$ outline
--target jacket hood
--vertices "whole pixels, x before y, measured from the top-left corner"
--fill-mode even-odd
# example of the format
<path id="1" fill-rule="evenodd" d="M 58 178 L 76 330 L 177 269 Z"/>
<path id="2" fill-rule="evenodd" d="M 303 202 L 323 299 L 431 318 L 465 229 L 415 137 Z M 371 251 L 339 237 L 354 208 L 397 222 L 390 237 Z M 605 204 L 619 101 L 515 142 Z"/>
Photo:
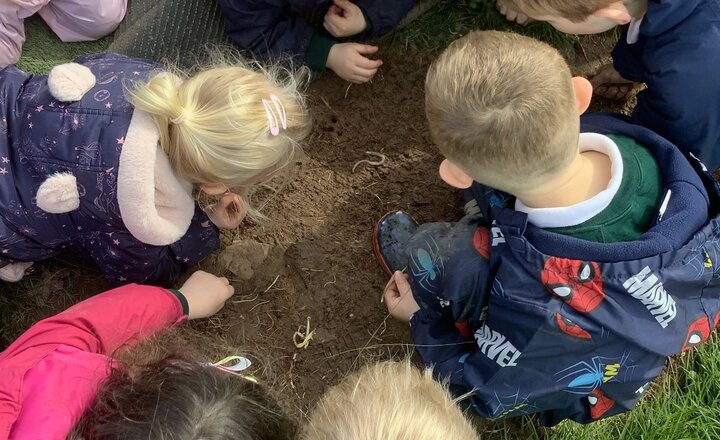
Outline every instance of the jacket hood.
<path id="1" fill-rule="evenodd" d="M 686 19 L 699 5 L 704 0 L 649 0 L 646 13 L 641 26 L 641 32 L 646 35 L 652 36 L 664 33 Z"/>
<path id="2" fill-rule="evenodd" d="M 527 223 L 525 214 L 509 209 L 500 209 L 492 216 L 502 222 L 504 218 L 508 223 L 525 225 L 525 237 L 543 253 L 551 255 L 562 255 L 567 258 L 584 259 L 601 262 L 610 262 L 639 259 L 679 249 L 707 222 L 710 200 L 703 181 L 691 163 L 683 158 L 682 153 L 666 140 L 651 131 L 628 123 L 622 116 L 605 114 L 592 114 L 581 118 L 582 131 L 603 134 L 615 133 L 628 136 L 647 146 L 655 157 L 663 171 L 663 197 L 667 197 L 668 201 L 664 210 L 660 210 L 649 230 L 635 241 L 603 244 L 594 243 L 547 231 Z M 698 168 L 702 165 L 695 160 Z"/>

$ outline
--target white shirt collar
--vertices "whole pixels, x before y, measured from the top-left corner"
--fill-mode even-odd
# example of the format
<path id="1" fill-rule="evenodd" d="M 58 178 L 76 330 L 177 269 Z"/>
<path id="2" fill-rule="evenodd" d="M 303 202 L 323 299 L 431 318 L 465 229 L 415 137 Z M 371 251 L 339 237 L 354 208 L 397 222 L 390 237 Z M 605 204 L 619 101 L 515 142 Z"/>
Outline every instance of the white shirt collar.
<path id="1" fill-rule="evenodd" d="M 581 133 L 579 139 L 579 151 L 597 151 L 609 155 L 611 162 L 611 178 L 607 188 L 590 199 L 571 206 L 551 208 L 532 208 L 527 206 L 517 198 L 515 205 L 515 210 L 526 213 L 528 217 L 528 221 L 539 228 L 556 228 L 574 226 L 581 224 L 595 216 L 608 207 L 617 193 L 623 178 L 623 163 L 619 148 L 609 137 L 595 133 Z"/>

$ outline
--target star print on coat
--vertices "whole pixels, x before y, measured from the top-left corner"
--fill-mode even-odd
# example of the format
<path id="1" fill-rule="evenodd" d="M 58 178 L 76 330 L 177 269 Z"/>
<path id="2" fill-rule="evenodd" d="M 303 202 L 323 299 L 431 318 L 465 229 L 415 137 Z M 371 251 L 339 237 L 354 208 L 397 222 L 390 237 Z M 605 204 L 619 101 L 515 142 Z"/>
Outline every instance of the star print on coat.
<path id="1" fill-rule="evenodd" d="M 605 296 L 603 291 L 601 271 L 597 263 L 554 257 L 549 257 L 545 263 L 541 275 L 542 283 L 550 294 L 558 297 L 580 313 L 589 313 L 601 303 Z"/>
<path id="2" fill-rule="evenodd" d="M 569 319 L 558 313 L 555 316 L 556 322 L 561 331 L 571 336 L 582 339 L 591 339 L 591 335 L 586 331 Z"/>
<path id="3" fill-rule="evenodd" d="M 685 342 L 681 351 L 686 351 L 700 344 L 709 338 L 711 331 L 711 329 L 709 320 L 705 315 L 692 323 L 689 328 Z"/>
<path id="4" fill-rule="evenodd" d="M 590 415 L 592 419 L 596 420 L 600 418 L 613 408 L 615 404 L 615 402 L 604 394 L 602 390 L 598 389 L 594 389 L 588 396 L 588 401 L 590 405 Z"/>

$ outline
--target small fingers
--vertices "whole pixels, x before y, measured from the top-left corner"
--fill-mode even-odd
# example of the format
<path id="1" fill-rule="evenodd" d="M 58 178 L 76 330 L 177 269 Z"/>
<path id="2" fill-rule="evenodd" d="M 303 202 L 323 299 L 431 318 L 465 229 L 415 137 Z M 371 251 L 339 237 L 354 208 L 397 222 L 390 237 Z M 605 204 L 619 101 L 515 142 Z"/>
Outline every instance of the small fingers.
<path id="1" fill-rule="evenodd" d="M 395 282 L 400 293 L 406 293 L 411 291 L 411 287 L 409 283 L 409 276 L 397 270 L 393 275 L 393 279 Z"/>
<path id="2" fill-rule="evenodd" d="M 376 70 L 383 64 L 382 60 L 376 59 L 370 59 L 363 56 L 359 56 L 355 64 L 357 68 L 360 68 L 370 70 Z"/>
<path id="3" fill-rule="evenodd" d="M 363 54 L 371 54 L 375 53 L 380 49 L 376 46 L 367 45 L 361 44 L 356 44 L 356 49 L 358 53 Z"/>
<path id="4" fill-rule="evenodd" d="M 372 70 L 364 69 L 356 69 L 353 75 L 354 79 L 358 79 L 362 82 L 366 82 L 372 79 L 375 74 L 376 74 L 377 70 L 378 69 L 370 69 Z"/>

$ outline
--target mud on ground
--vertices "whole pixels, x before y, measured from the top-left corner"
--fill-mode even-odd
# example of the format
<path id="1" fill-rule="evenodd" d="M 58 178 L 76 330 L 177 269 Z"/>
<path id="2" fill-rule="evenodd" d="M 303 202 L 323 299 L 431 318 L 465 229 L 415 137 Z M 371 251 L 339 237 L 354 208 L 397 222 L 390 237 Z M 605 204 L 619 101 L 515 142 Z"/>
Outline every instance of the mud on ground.
<path id="1" fill-rule="evenodd" d="M 387 61 L 372 84 L 351 86 L 330 74 L 314 82 L 309 89 L 309 103 L 316 127 L 306 147 L 308 159 L 303 175 L 273 197 L 263 211 L 272 221 L 262 226 L 248 226 L 224 241 L 229 248 L 214 255 L 200 265 L 206 270 L 229 275 L 238 293 L 215 318 L 189 324 L 186 333 L 190 343 L 196 343 L 216 360 L 231 354 L 248 354 L 256 361 L 254 374 L 273 387 L 290 413 L 300 421 L 326 388 L 369 361 L 398 359 L 413 353 L 407 326 L 390 318 L 379 298 L 387 279 L 374 260 L 370 238 L 377 219 L 386 212 L 397 209 L 407 210 L 420 222 L 457 219 L 454 191 L 441 182 L 436 171 L 441 158 L 430 140 L 423 107 L 423 84 L 430 59 L 409 55 Z M 108 287 L 97 271 L 75 261 L 61 258 L 37 265 L 36 272 L 17 285 L 0 284 L 0 349 L 32 324 Z M 563 48 L 576 74 L 589 74 L 607 60 L 611 39 L 590 36 L 574 46 Z M 484 438 L 506 438 L 508 428 L 520 433 L 520 422 L 487 422 Z M 306 348 L 295 347 L 301 340 L 308 322 L 313 335 Z M 385 158 L 382 164 L 374 165 L 362 160 L 378 161 L 376 153 Z M 248 255 L 263 255 L 267 258 L 244 259 Z"/>

